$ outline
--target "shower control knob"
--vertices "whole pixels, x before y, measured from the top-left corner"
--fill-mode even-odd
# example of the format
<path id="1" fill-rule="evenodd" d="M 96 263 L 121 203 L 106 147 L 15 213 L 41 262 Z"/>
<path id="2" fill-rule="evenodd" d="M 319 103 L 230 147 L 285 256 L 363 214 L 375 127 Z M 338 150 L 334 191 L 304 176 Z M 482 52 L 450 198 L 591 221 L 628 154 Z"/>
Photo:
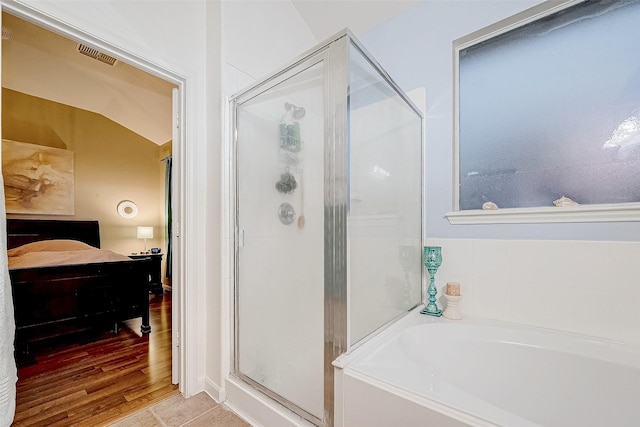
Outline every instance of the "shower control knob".
<path id="1" fill-rule="evenodd" d="M 280 205 L 278 211 L 278 216 L 282 224 L 288 225 L 294 222 L 296 214 L 294 209 L 291 204 L 285 202 Z"/>

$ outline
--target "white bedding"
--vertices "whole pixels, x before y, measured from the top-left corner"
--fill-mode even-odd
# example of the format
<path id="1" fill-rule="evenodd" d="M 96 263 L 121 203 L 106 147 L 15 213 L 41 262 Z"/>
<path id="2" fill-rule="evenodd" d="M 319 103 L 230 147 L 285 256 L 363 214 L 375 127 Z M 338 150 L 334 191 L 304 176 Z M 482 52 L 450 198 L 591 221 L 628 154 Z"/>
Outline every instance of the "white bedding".
<path id="1" fill-rule="evenodd" d="M 9 427 L 13 421 L 16 403 L 16 392 L 17 370 L 14 357 L 14 342 L 15 326 L 12 293 L 6 257 L 0 255 L 0 378 L 0 427 Z M 6 223 L 3 219 L 0 223 L 0 254 L 6 250 Z M 5 210 L 4 203 L 0 203 L 0 218 L 5 218 Z M 4 200 L 2 178 L 0 174 L 0 200 Z"/>

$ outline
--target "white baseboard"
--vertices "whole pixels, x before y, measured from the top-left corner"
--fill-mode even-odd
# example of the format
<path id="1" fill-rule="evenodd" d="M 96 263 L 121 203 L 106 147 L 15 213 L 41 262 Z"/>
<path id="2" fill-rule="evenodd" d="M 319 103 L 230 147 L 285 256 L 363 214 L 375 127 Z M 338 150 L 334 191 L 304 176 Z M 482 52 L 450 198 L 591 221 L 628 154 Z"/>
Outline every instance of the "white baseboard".
<path id="1" fill-rule="evenodd" d="M 222 403 L 226 401 L 226 389 L 223 387 L 221 387 L 208 378 L 205 378 L 205 387 L 204 391 L 210 396 L 218 403 Z"/>

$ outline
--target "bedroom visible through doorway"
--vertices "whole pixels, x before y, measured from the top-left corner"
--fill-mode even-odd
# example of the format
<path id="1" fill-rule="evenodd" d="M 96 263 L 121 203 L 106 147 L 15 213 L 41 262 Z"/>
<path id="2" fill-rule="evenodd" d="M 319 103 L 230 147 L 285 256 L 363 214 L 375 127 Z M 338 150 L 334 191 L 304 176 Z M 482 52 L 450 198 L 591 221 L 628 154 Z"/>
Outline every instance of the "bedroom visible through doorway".
<path id="1" fill-rule="evenodd" d="M 119 338 L 137 347 L 148 345 L 148 350 L 131 358 L 149 365 L 140 369 L 147 376 L 133 375 L 126 377 L 131 383 L 125 397 L 116 397 L 117 391 L 97 381 L 85 393 L 94 397 L 83 401 L 76 392 L 73 399 L 75 405 L 104 405 L 105 400 L 95 398 L 98 394 L 114 405 L 111 412 L 121 412 L 118 401 L 133 411 L 135 400 L 149 404 L 157 397 L 178 392 L 172 384 L 179 381 L 179 355 L 172 354 L 176 323 L 172 324 L 179 296 L 180 282 L 167 276 L 167 249 L 171 240 L 164 236 L 169 215 L 166 204 L 166 165 L 180 141 L 176 140 L 172 123 L 174 97 L 180 97 L 181 83 L 157 77 L 165 74 L 166 70 L 149 71 L 126 63 L 127 57 L 115 58 L 114 66 L 81 53 L 82 44 L 11 14 L 3 13 L 3 67 L 2 78 L 3 102 L 2 137 L 24 143 L 49 146 L 74 152 L 75 213 L 63 219 L 97 219 L 100 223 L 102 247 L 127 256 L 143 252 L 142 241 L 134 234 L 138 226 L 153 226 L 155 238 L 148 241 L 150 247 L 158 247 L 163 258 L 161 266 L 162 293 L 150 294 L 152 336 L 146 337 L 140 335 L 140 319 L 125 322 L 118 335 L 85 336 L 72 343 L 52 342 L 39 356 L 46 366 L 52 367 L 51 360 L 89 344 L 96 352 L 103 345 L 114 345 L 113 340 Z M 117 213 L 117 203 L 133 198 L 138 209 L 138 216 L 127 221 Z M 107 367 L 91 367 L 92 371 L 126 372 L 132 361 L 124 354 Z M 37 376 L 51 379 L 49 383 L 61 381 L 61 365 L 55 364 L 58 370 L 43 371 Z M 28 409 L 33 413 L 35 403 L 18 395 L 18 411 Z M 60 56 L 58 43 L 67 45 L 68 56 Z M 144 391 L 144 383 L 154 383 L 156 388 Z M 28 118 L 24 113 L 41 114 L 39 119 Z M 20 394 L 20 380 L 29 376 L 23 370 L 17 386 Z M 165 376 L 169 374 L 160 387 L 157 376 Z M 56 77 L 49 81 L 42 76 L 44 72 Z M 27 72 L 30 60 L 38 66 Z M 26 60 L 19 65 L 12 54 Z M 169 114 L 157 113 L 160 104 Z M 168 188 L 177 188 L 176 177 Z M 93 82 L 90 91 L 82 85 Z M 39 403 L 47 398 L 41 391 Z M 70 74 L 79 70 L 80 74 L 74 78 Z M 151 170 L 140 176 L 140 170 Z M 127 81 L 126 72 L 133 76 Z M 61 76 L 66 84 L 59 84 Z M 61 118 L 63 123 L 54 121 Z"/>

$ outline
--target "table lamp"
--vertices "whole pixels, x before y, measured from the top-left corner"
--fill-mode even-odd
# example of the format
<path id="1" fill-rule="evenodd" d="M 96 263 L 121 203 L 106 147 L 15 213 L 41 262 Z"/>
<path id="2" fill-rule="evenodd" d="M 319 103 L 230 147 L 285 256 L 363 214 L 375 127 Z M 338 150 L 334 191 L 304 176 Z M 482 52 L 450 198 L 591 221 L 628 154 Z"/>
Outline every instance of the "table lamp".
<path id="1" fill-rule="evenodd" d="M 144 239 L 144 252 L 147 252 L 147 239 L 152 239 L 153 237 L 153 227 L 151 226 L 138 226 L 137 229 L 137 238 L 142 239 Z"/>

